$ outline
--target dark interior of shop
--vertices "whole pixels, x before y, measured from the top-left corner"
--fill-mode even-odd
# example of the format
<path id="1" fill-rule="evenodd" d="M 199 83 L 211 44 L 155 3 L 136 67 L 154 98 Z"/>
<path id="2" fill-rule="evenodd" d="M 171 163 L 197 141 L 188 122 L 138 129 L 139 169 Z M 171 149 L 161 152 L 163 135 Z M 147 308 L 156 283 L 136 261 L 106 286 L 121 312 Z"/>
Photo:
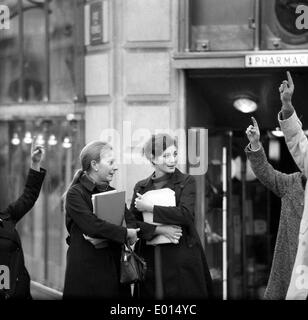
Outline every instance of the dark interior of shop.
<path id="1" fill-rule="evenodd" d="M 233 166 L 240 164 L 247 166 L 244 149 L 248 142 L 245 132 L 246 128 L 251 124 L 251 115 L 257 119 L 261 132 L 261 141 L 271 164 L 275 169 L 285 173 L 299 171 L 288 151 L 283 137 L 276 137 L 272 134 L 272 130 L 279 126 L 277 119 L 277 114 L 280 110 L 281 106 L 278 88 L 285 77 L 285 71 L 272 69 L 262 70 L 253 70 L 231 70 L 227 72 L 218 70 L 192 70 L 187 73 L 187 128 L 200 127 L 208 129 L 209 145 L 208 156 L 209 164 L 205 179 L 205 194 L 198 201 L 204 201 L 205 217 L 213 232 L 221 235 L 222 229 L 222 148 L 227 146 L 228 152 L 228 199 L 229 203 L 228 224 L 228 275 L 229 279 L 228 288 L 228 298 L 233 299 L 246 298 L 250 299 L 261 298 L 268 280 L 279 222 L 280 212 L 280 199 L 267 189 L 255 178 L 244 176 L 241 168 L 238 169 L 239 175 L 233 174 Z M 293 103 L 302 121 L 304 129 L 308 127 L 308 112 L 305 101 L 301 100 L 300 96 L 305 96 L 308 83 L 308 74 L 306 69 L 296 69 L 291 70 L 295 86 Z M 212 243 L 206 242 L 210 268 L 213 272 L 217 295 L 222 292 L 222 266 L 224 262 L 217 252 L 221 252 L 221 243 Z M 233 102 L 238 96 L 245 96 L 256 102 L 258 107 L 256 111 L 251 113 L 244 113 L 234 109 Z M 270 150 L 273 141 L 279 146 L 277 155 L 272 158 Z M 256 227 L 260 221 L 265 225 L 263 232 Z"/>
<path id="2" fill-rule="evenodd" d="M 254 116 L 257 120 L 261 129 L 266 130 L 273 129 L 278 126 L 277 114 L 280 110 L 281 106 L 278 88 L 282 81 L 286 79 L 286 70 L 270 68 L 272 69 L 253 69 L 249 70 L 245 69 L 238 70 L 234 69 L 230 70 L 192 70 L 187 72 L 187 91 L 189 96 L 187 106 L 187 122 L 192 125 L 210 128 L 232 130 L 243 130 L 247 128 L 250 123 L 250 116 Z M 298 115 L 302 121 L 304 129 L 308 127 L 308 110 L 307 106 L 308 100 L 308 68 L 298 68 L 296 69 L 289 69 L 292 75 L 294 81 L 295 87 L 293 102 Z M 243 96 L 248 97 L 257 103 L 258 109 L 251 114 L 246 114 L 239 111 L 233 107 L 233 103 L 236 98 Z M 300 98 L 307 96 L 307 101 Z"/>

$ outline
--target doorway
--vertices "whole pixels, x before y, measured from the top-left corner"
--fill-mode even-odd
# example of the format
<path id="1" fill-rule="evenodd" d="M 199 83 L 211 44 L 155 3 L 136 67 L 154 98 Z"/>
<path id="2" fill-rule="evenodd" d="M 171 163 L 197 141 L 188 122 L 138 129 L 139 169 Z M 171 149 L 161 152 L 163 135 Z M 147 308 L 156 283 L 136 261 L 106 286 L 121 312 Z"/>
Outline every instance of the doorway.
<path id="1" fill-rule="evenodd" d="M 204 233 L 199 234 L 203 237 L 204 247 L 214 285 L 214 294 L 217 299 L 262 299 L 269 277 L 280 216 L 280 199 L 275 196 L 258 181 L 252 171 L 246 157 L 245 150 L 248 140 L 244 131 L 251 122 L 251 115 L 255 116 L 260 124 L 261 132 L 261 140 L 269 161 L 277 170 L 287 173 L 293 172 L 298 170 L 287 150 L 283 138 L 277 138 L 271 134 L 271 130 L 275 128 L 275 122 L 280 106 L 276 101 L 276 97 L 267 99 L 269 92 L 261 85 L 257 86 L 258 81 L 263 78 L 263 84 L 279 81 L 279 72 L 272 75 L 268 72 L 254 73 L 249 74 L 245 71 L 233 71 L 224 76 L 222 71 L 217 72 L 217 78 L 213 69 L 206 74 L 197 70 L 187 73 L 186 81 L 187 97 L 187 128 L 202 128 L 208 130 L 208 171 L 202 176 L 195 176 L 197 183 L 197 196 L 196 211 L 197 221 L 204 221 Z M 243 90 L 252 94 L 262 106 L 253 114 L 244 114 L 234 109 L 230 102 L 234 92 L 238 93 Z"/>

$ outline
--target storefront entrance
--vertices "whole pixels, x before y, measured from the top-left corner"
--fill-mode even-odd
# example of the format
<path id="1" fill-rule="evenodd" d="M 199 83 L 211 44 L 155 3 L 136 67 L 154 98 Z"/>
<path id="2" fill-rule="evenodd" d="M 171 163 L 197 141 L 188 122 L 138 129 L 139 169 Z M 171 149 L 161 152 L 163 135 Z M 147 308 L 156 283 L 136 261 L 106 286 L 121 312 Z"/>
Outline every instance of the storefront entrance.
<path id="1" fill-rule="evenodd" d="M 260 183 L 253 173 L 244 150 L 248 143 L 245 130 L 251 122 L 250 116 L 256 117 L 260 124 L 261 131 L 261 140 L 269 160 L 275 169 L 286 173 L 290 173 L 298 170 L 288 152 L 283 139 L 275 137 L 270 128 L 270 123 L 273 122 L 272 129 L 276 127 L 275 119 L 280 106 L 270 109 L 269 106 L 275 105 L 278 98 L 273 94 L 273 98 L 255 112 L 244 114 L 232 107 L 232 87 L 239 95 L 242 89 L 246 93 L 251 93 L 258 103 L 266 98 L 261 85 L 254 87 L 265 74 L 239 74 L 234 76 L 218 74 L 219 82 L 212 72 L 202 78 L 197 72 L 187 75 L 187 128 L 199 128 L 208 129 L 208 169 L 205 175 L 195 176 L 197 181 L 197 221 L 204 223 L 204 235 L 201 231 L 201 237 L 204 241 L 205 250 L 214 284 L 216 298 L 225 299 L 263 299 L 264 291 L 266 287 L 270 272 L 280 213 L 280 200 Z M 271 76 L 267 73 L 267 84 L 279 75 Z M 212 84 L 220 82 L 221 88 Z"/>

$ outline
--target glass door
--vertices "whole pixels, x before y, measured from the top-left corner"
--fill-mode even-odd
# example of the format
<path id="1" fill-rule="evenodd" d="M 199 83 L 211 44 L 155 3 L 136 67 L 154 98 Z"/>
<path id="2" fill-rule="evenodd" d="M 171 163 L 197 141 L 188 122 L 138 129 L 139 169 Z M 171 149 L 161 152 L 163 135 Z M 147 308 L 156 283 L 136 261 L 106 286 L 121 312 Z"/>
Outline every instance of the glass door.
<path id="1" fill-rule="evenodd" d="M 200 234 L 204 247 L 214 286 L 214 294 L 216 299 L 262 299 L 267 282 L 271 265 L 270 220 L 270 199 L 268 191 L 255 177 L 246 158 L 244 150 L 248 140 L 242 135 L 232 132 L 209 132 L 208 139 L 208 168 L 206 174 L 195 176 L 197 184 L 196 223 L 199 232 L 203 230 Z"/>

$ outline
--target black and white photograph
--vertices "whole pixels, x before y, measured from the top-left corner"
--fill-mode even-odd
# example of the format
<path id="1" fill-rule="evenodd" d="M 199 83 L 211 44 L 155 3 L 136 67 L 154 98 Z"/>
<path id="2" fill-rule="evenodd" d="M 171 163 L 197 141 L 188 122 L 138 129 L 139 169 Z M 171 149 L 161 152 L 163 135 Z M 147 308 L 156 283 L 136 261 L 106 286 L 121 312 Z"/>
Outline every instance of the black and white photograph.
<path id="1" fill-rule="evenodd" d="M 0 300 L 26 303 L 56 300 L 63 305 L 78 305 L 79 301 L 99 300 L 106 319 L 184 316 L 188 319 L 205 313 L 208 304 L 220 308 L 231 302 L 266 304 L 270 300 L 308 300 L 308 0 L 0 0 Z"/>

